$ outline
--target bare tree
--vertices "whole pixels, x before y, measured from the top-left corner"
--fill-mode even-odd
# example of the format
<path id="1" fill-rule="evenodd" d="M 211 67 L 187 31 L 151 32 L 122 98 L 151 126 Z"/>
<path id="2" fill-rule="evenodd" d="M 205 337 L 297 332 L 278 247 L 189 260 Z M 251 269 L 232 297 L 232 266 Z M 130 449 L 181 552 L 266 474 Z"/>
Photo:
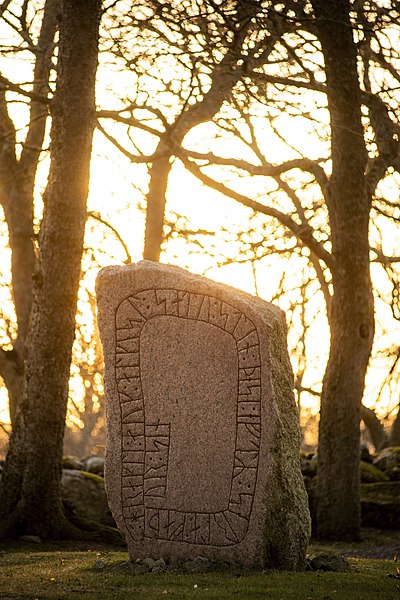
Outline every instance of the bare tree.
<path id="1" fill-rule="evenodd" d="M 290 198 L 296 211 L 296 219 L 269 206 L 259 205 L 222 185 L 216 185 L 196 166 L 185 164 L 204 182 L 266 215 L 276 218 L 310 250 L 310 259 L 322 284 L 326 300 L 331 333 L 330 357 L 325 375 L 322 394 L 319 445 L 319 486 L 318 531 L 322 537 L 333 538 L 358 537 L 359 530 L 359 422 L 365 375 L 372 344 L 374 326 L 372 291 L 369 272 L 369 243 L 368 232 L 370 209 L 377 184 L 392 164 L 395 168 L 398 160 L 398 139 L 394 136 L 395 126 L 389 117 L 388 107 L 370 95 L 362 94 L 358 82 L 356 45 L 352 37 L 352 25 L 349 19 L 350 5 L 335 3 L 313 3 L 316 15 L 316 30 L 311 27 L 321 43 L 325 57 L 326 91 L 331 121 L 331 145 L 332 174 L 329 178 L 316 162 L 303 159 L 295 160 L 280 165 L 262 164 L 258 166 L 245 165 L 243 161 L 218 160 L 209 156 L 214 164 L 236 164 L 237 168 L 253 173 L 275 176 L 294 168 L 302 169 L 314 175 L 320 186 L 329 216 L 330 233 L 329 240 L 331 247 L 329 251 L 318 233 L 311 225 L 311 220 L 295 192 L 282 179 L 280 185 Z M 361 105 L 362 97 L 368 107 L 378 152 L 367 161 L 367 152 L 361 120 Z M 282 84 L 303 85 L 294 79 L 290 81 L 276 77 L 270 79 Z M 310 75 L 310 85 L 315 89 L 322 88 Z M 395 262 L 396 258 L 385 257 L 388 262 Z M 382 118 L 386 120 L 383 132 L 381 124 Z M 326 279 L 327 267 L 331 276 Z"/>
<path id="2" fill-rule="evenodd" d="M 1 537 L 16 531 L 56 538 L 71 534 L 73 528 L 65 518 L 60 495 L 61 462 L 72 344 L 74 337 L 76 301 L 80 275 L 93 128 L 95 124 L 95 80 L 98 51 L 98 36 L 101 0 L 89 0 L 84 3 L 74 0 L 62 0 L 56 94 L 52 103 L 51 164 L 48 184 L 44 197 L 44 215 L 38 243 L 38 260 L 34 277 L 33 304 L 26 344 L 26 361 L 24 393 L 20 400 L 1 482 L 0 495 Z"/>
<path id="3" fill-rule="evenodd" d="M 120 112 L 101 112 L 98 117 L 115 119 L 132 129 L 145 131 L 154 139 L 154 154 L 143 153 L 116 140 L 117 147 L 134 162 L 149 162 L 148 237 L 156 245 L 144 256 L 157 260 L 161 243 L 167 182 L 174 156 L 204 185 L 244 205 L 272 224 L 255 249 L 258 258 L 272 251 L 299 257 L 313 269 L 323 295 L 331 331 L 330 356 L 323 384 L 320 434 L 319 531 L 323 537 L 357 537 L 359 533 L 359 422 L 366 370 L 371 351 L 374 329 L 370 260 L 394 271 L 399 259 L 369 236 L 368 228 L 379 216 L 393 217 L 396 204 L 385 197 L 382 185 L 399 167 L 399 128 L 397 124 L 398 51 L 393 37 L 387 36 L 386 29 L 400 17 L 397 4 L 342 2 L 245 3 L 221 3 L 196 2 L 197 11 L 181 21 L 195 25 L 199 52 L 188 59 L 190 46 L 181 41 L 179 8 L 173 4 L 163 8 L 160 3 L 150 2 L 139 24 L 134 23 L 161 53 L 173 52 L 190 72 L 182 84 L 159 69 L 156 60 L 149 64 L 147 73 L 171 102 L 155 102 L 150 85 L 140 87 L 145 96 L 140 102 L 127 102 Z M 191 120 L 191 115 L 201 114 L 211 96 L 219 90 L 219 101 L 203 113 L 205 120 L 213 124 L 213 134 L 202 147 L 188 142 L 187 133 L 203 120 Z M 298 140 L 287 142 L 291 134 L 280 125 L 284 111 L 287 119 L 307 119 L 316 147 L 307 148 Z M 210 52 L 206 32 L 222 30 L 229 42 L 216 57 Z M 274 156 L 262 134 L 272 143 L 286 148 L 286 161 Z M 233 154 L 221 156 L 214 140 L 228 139 Z M 140 81 L 143 68 L 140 53 L 130 64 Z M 200 78 L 203 55 L 209 58 L 205 74 Z M 189 88 L 193 95 L 185 105 L 182 91 Z M 243 182 L 257 177 L 258 189 Z M 392 305 L 396 308 L 397 288 L 393 287 Z M 238 50 L 239 33 L 248 30 Z M 239 6 L 247 12 L 248 20 L 239 14 Z M 273 242 L 266 233 L 274 231 Z M 203 92 L 200 81 L 208 82 Z M 150 222 L 156 224 L 150 236 Z M 326 113 L 330 119 L 330 128 L 326 124 Z M 117 46 L 122 57 L 123 44 Z M 234 26 L 229 35 L 227 25 Z"/>
<path id="4" fill-rule="evenodd" d="M 360 525 L 359 456 L 359 421 L 366 371 L 372 347 L 374 332 L 374 315 L 369 256 L 369 237 L 368 233 L 371 199 L 368 195 L 365 178 L 367 155 L 361 119 L 361 94 L 358 81 L 357 54 L 350 19 L 350 3 L 346 0 L 339 2 L 313 0 L 317 31 L 325 61 L 327 96 L 331 128 L 332 171 L 326 196 L 331 231 L 332 281 L 333 291 L 329 314 L 331 336 L 330 353 L 322 390 L 318 449 L 319 461 L 317 498 L 317 532 L 321 537 L 333 539 L 358 538 Z"/>
<path id="5" fill-rule="evenodd" d="M 0 375 L 3 379 L 8 390 L 11 421 L 15 422 L 17 408 L 22 392 L 24 367 L 23 366 L 23 351 L 27 337 L 32 298 L 32 278 L 35 261 L 34 241 L 36 233 L 34 226 L 34 190 L 37 169 L 43 146 L 48 114 L 48 100 L 51 95 L 51 87 L 50 83 L 54 42 L 59 12 L 60 0 L 47 0 L 44 5 L 41 25 L 36 41 L 37 17 L 28 19 L 28 3 L 26 2 L 9 13 L 14 3 L 3 3 L 1 14 L 15 34 L 16 45 L 2 49 L 14 56 L 24 52 L 34 54 L 35 59 L 32 85 L 13 83 L 0 74 L 0 202 L 3 207 L 9 235 L 9 240 L 12 256 L 11 268 L 12 274 L 12 290 L 18 329 L 17 336 L 7 341 L 13 346 L 6 349 L 0 348 Z M 20 100 L 25 97 L 29 102 L 29 124 L 22 145 L 21 152 L 18 152 L 17 133 L 16 127 L 9 114 L 8 94 L 18 94 Z"/>
<path id="6" fill-rule="evenodd" d="M 148 164 L 149 187 L 146 197 L 147 204 L 144 259 L 159 260 L 162 243 L 168 180 L 174 156 L 179 155 L 184 139 L 194 128 L 213 119 L 239 82 L 268 60 L 276 42 L 284 32 L 293 29 L 290 21 L 279 15 L 270 18 L 268 31 L 260 26 L 269 14 L 261 2 L 252 0 L 216 3 L 211 1 L 187 3 L 173 2 L 166 4 L 157 0 L 149 0 L 145 3 L 133 1 L 128 16 L 122 14 L 118 4 L 113 17 L 117 24 L 110 28 L 111 46 L 117 61 L 132 71 L 136 94 L 122 99 L 123 106 L 118 110 L 102 110 L 98 112 L 99 128 L 131 162 Z M 152 136 L 155 145 L 152 154 L 144 153 L 135 141 L 134 148 L 127 149 L 126 144 L 116 139 L 104 125 L 106 118 L 125 125 L 130 146 L 131 131 L 138 129 Z M 165 97 L 165 106 L 160 106 L 155 93 L 156 89 L 160 98 Z M 128 39 L 135 34 L 135 47 Z"/>

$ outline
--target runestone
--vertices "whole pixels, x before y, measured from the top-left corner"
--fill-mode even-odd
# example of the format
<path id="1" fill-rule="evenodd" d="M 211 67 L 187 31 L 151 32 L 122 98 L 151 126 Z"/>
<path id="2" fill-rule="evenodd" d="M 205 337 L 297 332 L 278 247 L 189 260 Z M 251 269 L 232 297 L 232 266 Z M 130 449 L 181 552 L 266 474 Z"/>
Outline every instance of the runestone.
<path id="1" fill-rule="evenodd" d="M 107 417 L 106 488 L 112 513 L 127 542 L 131 560 L 146 557 L 185 560 L 202 555 L 217 560 L 231 560 L 245 565 L 292 569 L 303 569 L 310 525 L 307 500 L 299 464 L 299 435 L 298 416 L 293 397 L 293 377 L 287 353 L 285 318 L 279 309 L 255 297 L 177 268 L 146 261 L 124 267 L 109 267 L 98 273 L 97 286 L 100 331 L 104 349 Z"/>

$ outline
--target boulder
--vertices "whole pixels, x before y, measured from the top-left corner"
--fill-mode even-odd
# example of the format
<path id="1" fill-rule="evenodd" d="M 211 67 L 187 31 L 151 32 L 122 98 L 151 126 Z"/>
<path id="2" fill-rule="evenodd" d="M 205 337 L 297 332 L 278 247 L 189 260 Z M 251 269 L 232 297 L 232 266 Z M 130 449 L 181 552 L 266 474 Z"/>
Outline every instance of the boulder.
<path id="1" fill-rule="evenodd" d="M 68 469 L 64 469 L 62 473 L 61 487 L 62 499 L 66 503 L 81 517 L 92 520 L 104 525 L 115 527 L 115 523 L 112 517 L 108 504 L 104 487 L 104 479 L 92 473 L 80 470 Z"/>
<path id="2" fill-rule="evenodd" d="M 378 468 L 371 464 L 367 462 L 361 461 L 360 468 L 361 466 L 361 483 L 373 483 L 389 481 L 390 480 L 389 476 Z"/>
<path id="3" fill-rule="evenodd" d="M 389 482 L 367 483 L 361 485 L 361 496 L 362 524 L 366 526 L 377 527 L 383 529 L 400 529 L 400 482 L 391 481 Z"/>
<path id="4" fill-rule="evenodd" d="M 388 447 L 377 453 L 374 459 L 372 464 L 379 469 L 387 474 L 390 479 L 395 481 L 400 479 L 400 446 L 391 446 L 393 447 Z"/>
<path id="5" fill-rule="evenodd" d="M 104 468 L 105 460 L 103 457 L 95 456 L 89 456 L 83 460 L 84 470 L 88 472 L 93 473 L 102 477 L 104 477 Z"/>
<path id="6" fill-rule="evenodd" d="M 316 571 L 346 572 L 350 570 L 350 565 L 346 558 L 340 555 L 333 553 L 325 553 L 327 554 L 322 554 L 315 557 L 309 563 L 311 570 Z"/>
<path id="7" fill-rule="evenodd" d="M 67 455 L 63 457 L 62 464 L 63 469 L 76 470 L 83 470 L 84 468 L 83 462 L 77 457 L 75 456 L 71 456 Z"/>

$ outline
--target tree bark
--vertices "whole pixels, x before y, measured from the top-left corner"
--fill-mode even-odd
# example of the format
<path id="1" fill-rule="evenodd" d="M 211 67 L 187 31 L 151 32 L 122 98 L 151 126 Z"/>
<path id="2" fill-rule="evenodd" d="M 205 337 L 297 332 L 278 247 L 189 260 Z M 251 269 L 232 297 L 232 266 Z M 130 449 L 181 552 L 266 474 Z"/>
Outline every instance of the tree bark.
<path id="1" fill-rule="evenodd" d="M 332 171 L 327 198 L 331 230 L 332 252 L 334 263 L 332 274 L 333 295 L 329 315 L 331 335 L 330 353 L 322 389 L 318 453 L 319 457 L 317 493 L 317 534 L 324 539 L 358 539 L 360 532 L 360 476 L 359 472 L 360 412 L 367 366 L 372 346 L 374 330 L 373 300 L 369 266 L 369 247 L 368 232 L 370 204 L 366 188 L 365 175 L 367 155 L 362 128 L 356 50 L 349 16 L 350 8 L 349 0 L 313 0 L 317 31 L 324 55 L 328 101 L 331 123 Z"/>
<path id="2" fill-rule="evenodd" d="M 32 311 L 28 334 L 24 392 L 11 439 L 0 488 L 0 537 L 15 531 L 56 538 L 68 534 L 68 524 L 64 516 L 60 493 L 61 464 L 72 344 L 74 337 L 76 302 L 80 273 L 87 199 L 92 138 L 95 122 L 95 85 L 101 0 L 63 0 L 61 13 L 57 89 L 52 107 L 51 162 L 48 184 L 44 199 L 44 216 L 40 234 L 38 266 L 34 278 Z"/>
<path id="3" fill-rule="evenodd" d="M 169 175 L 171 168 L 171 154 L 169 150 L 166 155 L 154 161 L 151 166 L 149 173 L 150 178 L 149 189 L 147 196 L 147 206 L 143 258 L 147 260 L 159 261 L 163 239 L 163 232 L 167 189 Z M 160 141 L 159 148 L 163 148 L 163 143 Z"/>

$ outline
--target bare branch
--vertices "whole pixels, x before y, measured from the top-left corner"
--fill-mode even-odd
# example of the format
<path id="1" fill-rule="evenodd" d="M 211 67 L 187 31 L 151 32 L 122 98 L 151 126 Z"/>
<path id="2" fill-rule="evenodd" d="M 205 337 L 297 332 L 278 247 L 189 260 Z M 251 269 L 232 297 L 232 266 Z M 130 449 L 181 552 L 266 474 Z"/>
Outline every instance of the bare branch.
<path id="1" fill-rule="evenodd" d="M 40 33 L 37 45 L 37 52 L 34 70 L 34 79 L 32 91 L 34 95 L 39 97 L 43 95 L 47 101 L 51 91 L 49 83 L 55 44 L 55 36 L 57 29 L 60 6 L 60 0 L 47 0 L 42 21 Z M 31 97 L 30 110 L 30 119 L 29 126 L 25 142 L 23 146 L 20 162 L 21 169 L 25 176 L 29 175 L 29 187 L 33 189 L 38 160 L 42 149 L 45 133 L 46 123 L 49 112 L 48 109 L 48 103 L 34 101 Z"/>
<path id="2" fill-rule="evenodd" d="M 140 129 L 158 137 L 162 135 L 163 132 L 149 126 L 132 116 L 128 117 L 121 116 L 121 112 L 127 112 L 128 109 L 124 109 L 120 111 L 104 110 L 100 110 L 96 112 L 96 118 L 104 118 L 111 119 L 116 122 Z M 148 110 L 145 106 L 143 109 Z"/>
<path id="3" fill-rule="evenodd" d="M 0 90 L 7 90 L 15 92 L 23 96 L 40 103 L 50 105 L 51 100 L 44 95 L 29 91 L 21 87 L 21 85 L 13 83 L 6 78 L 2 75 L 0 75 Z"/>
<path id="4" fill-rule="evenodd" d="M 305 158 L 290 160 L 277 165 L 274 165 L 265 161 L 260 165 L 255 165 L 242 159 L 220 157 L 212 153 L 203 153 L 195 152 L 185 148 L 181 150 L 190 158 L 205 161 L 210 165 L 231 166 L 244 171 L 252 175 L 275 177 L 294 169 L 301 170 L 312 173 L 320 186 L 323 192 L 327 189 L 328 179 L 324 170 L 319 163 L 327 159 L 312 160 Z"/>
<path id="5" fill-rule="evenodd" d="M 1 18 L 3 14 L 7 9 L 9 5 L 11 2 L 11 0 L 4 0 L 0 6 L 0 18 Z"/>
<path id="6" fill-rule="evenodd" d="M 132 258 L 128 248 L 126 244 L 121 236 L 117 230 L 107 221 L 103 219 L 99 213 L 94 211 L 88 212 L 88 216 L 99 222 L 108 228 L 115 236 L 121 244 L 124 250 L 126 257 L 125 264 L 128 264 L 132 262 Z"/>
<path id="7" fill-rule="evenodd" d="M 315 271 L 324 296 L 327 311 L 328 319 L 329 320 L 332 296 L 330 291 L 328 282 L 327 281 L 323 270 L 321 266 L 319 258 L 315 254 L 314 252 L 310 252 L 310 261 Z"/>
<path id="8" fill-rule="evenodd" d="M 130 152 L 115 139 L 112 135 L 107 132 L 99 122 L 97 122 L 97 128 L 117 149 L 133 163 L 152 163 L 155 157 L 154 155 L 149 156 L 147 155 L 137 155 Z"/>
<path id="9" fill-rule="evenodd" d="M 302 392 L 306 392 L 315 397 L 320 399 L 321 395 L 321 392 L 316 391 L 311 388 L 302 386 L 300 382 L 296 379 L 294 386 L 296 390 L 300 393 Z"/>
<path id="10" fill-rule="evenodd" d="M 222 183 L 216 181 L 203 173 L 196 163 L 180 156 L 180 159 L 189 172 L 190 172 L 207 186 L 212 188 L 224 195 L 235 200 L 257 212 L 275 218 L 316 255 L 333 271 L 335 265 L 333 257 L 313 236 L 310 228 L 303 224 L 299 224 L 293 220 L 290 216 L 275 208 L 266 206 L 239 193 L 229 188 Z"/>
<path id="11" fill-rule="evenodd" d="M 261 83 L 263 84 L 268 83 L 279 86 L 292 87 L 304 89 L 307 89 L 326 94 L 327 90 L 325 84 L 316 81 L 312 81 L 301 79 L 296 79 L 289 77 L 285 77 L 267 74 L 267 73 L 255 72 L 251 75 L 255 83 Z"/>
<path id="12" fill-rule="evenodd" d="M 380 264 L 384 265 L 389 265 L 395 263 L 399 263 L 400 261 L 400 256 L 388 256 L 384 254 L 380 248 L 376 247 L 371 247 L 371 251 L 375 253 L 376 255 L 374 259 L 372 259 L 372 262 L 382 263 Z"/>
<path id="13" fill-rule="evenodd" d="M 379 420 L 374 410 L 361 405 L 361 418 L 368 429 L 371 435 L 372 440 L 376 450 L 380 450 L 387 445 L 388 439 L 385 431 L 382 424 Z"/>

